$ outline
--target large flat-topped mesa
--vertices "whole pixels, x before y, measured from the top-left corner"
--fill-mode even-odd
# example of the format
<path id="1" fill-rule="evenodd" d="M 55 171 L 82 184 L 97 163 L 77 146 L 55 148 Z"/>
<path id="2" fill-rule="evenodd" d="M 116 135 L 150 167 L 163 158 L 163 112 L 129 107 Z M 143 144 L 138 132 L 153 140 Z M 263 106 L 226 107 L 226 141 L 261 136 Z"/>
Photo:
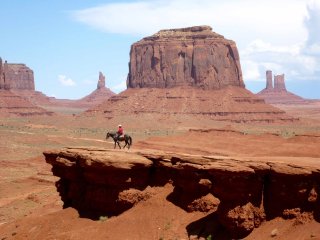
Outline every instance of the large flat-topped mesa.
<path id="1" fill-rule="evenodd" d="M 231 40 L 225 39 L 222 35 L 212 32 L 212 28 L 208 26 L 196 26 L 187 28 L 163 30 L 149 37 L 144 38 L 131 46 L 130 56 L 129 71 L 127 82 L 128 88 L 169 88 L 179 86 L 191 86 L 206 89 L 220 89 L 227 86 L 236 86 L 244 88 L 239 56 L 235 42 Z"/>
<path id="2" fill-rule="evenodd" d="M 26 90 L 35 90 L 34 78 L 34 74 L 32 70 L 24 64 L 11 64 L 6 61 L 2 64 L 2 60 L 0 57 L 0 89 L 5 89 Z"/>

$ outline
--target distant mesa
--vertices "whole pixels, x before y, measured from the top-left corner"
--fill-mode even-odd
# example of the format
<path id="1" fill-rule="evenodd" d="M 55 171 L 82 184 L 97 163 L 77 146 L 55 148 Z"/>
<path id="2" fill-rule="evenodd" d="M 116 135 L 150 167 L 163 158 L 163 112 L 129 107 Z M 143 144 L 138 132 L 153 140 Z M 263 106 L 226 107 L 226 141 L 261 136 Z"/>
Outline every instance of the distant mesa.
<path id="1" fill-rule="evenodd" d="M 127 88 L 170 88 L 180 86 L 190 86 L 205 89 L 220 89 L 229 86 L 245 87 L 243 80 L 238 51 L 235 42 L 224 38 L 223 36 L 213 32 L 211 26 L 196 26 L 186 28 L 162 30 L 152 36 L 146 37 L 131 46 L 130 56 L 129 71 L 127 82 Z"/>
<path id="2" fill-rule="evenodd" d="M 274 76 L 274 82 L 272 76 L 273 78 L 272 71 L 267 69 L 266 74 L 266 88 L 259 92 L 257 95 L 262 98 L 268 103 L 277 104 L 277 103 L 282 104 L 288 104 L 305 103 L 309 101 L 305 99 L 288 91 L 287 90 L 285 84 L 285 75 L 283 74 Z"/>
<path id="3" fill-rule="evenodd" d="M 19 93 L 26 92 L 30 99 L 36 94 L 42 94 L 35 91 L 34 76 L 33 71 L 28 67 L 24 64 L 8 63 L 6 60 L 4 63 L 0 57 L 0 117 L 21 116 L 48 115 L 53 115 L 53 112 L 44 109 L 38 106 L 31 101 L 22 94 Z"/>
<path id="4" fill-rule="evenodd" d="M 5 89 L 7 90 L 12 89 L 31 90 L 35 90 L 34 77 L 33 70 L 32 70 L 24 64 L 18 63 L 20 64 L 12 63 L 7 63 L 7 61 L 6 60 L 3 64 L 1 57 L 0 60 L 0 89 Z"/>

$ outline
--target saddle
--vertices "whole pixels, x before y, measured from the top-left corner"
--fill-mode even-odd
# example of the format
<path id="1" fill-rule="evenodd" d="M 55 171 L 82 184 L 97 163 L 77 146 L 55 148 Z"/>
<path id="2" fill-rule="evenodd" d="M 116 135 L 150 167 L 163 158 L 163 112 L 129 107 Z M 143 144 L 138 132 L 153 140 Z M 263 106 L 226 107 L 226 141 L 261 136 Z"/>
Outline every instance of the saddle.
<path id="1" fill-rule="evenodd" d="M 124 135 L 122 135 L 118 137 L 118 140 L 121 141 L 125 140 L 125 139 Z"/>

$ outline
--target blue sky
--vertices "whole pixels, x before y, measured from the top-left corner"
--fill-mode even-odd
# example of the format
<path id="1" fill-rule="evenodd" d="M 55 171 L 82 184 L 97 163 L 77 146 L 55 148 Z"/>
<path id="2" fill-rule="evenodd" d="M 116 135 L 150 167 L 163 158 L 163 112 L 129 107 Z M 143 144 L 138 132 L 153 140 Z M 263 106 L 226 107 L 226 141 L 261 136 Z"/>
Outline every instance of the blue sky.
<path id="1" fill-rule="evenodd" d="M 290 91 L 307 98 L 320 98 L 320 19 L 320 0 L 263 0 L 259 1 L 249 0 L 227 0 L 223 1 L 209 0 L 163 0 L 141 1 L 63 0 L 30 0 L 26 1 L 11 0 L 1 2 L 1 14 L 0 57 L 10 63 L 25 63 L 34 70 L 36 90 L 41 91 L 47 95 L 62 98 L 78 99 L 92 92 L 96 87 L 99 70 L 106 74 L 106 86 L 117 92 L 124 90 L 128 67 L 130 46 L 134 42 L 165 28 L 176 28 L 197 25 L 210 25 L 216 32 L 237 42 L 244 78 L 247 88 L 255 93 L 265 87 L 265 72 L 268 68 L 276 74 L 285 73 L 287 87 Z"/>

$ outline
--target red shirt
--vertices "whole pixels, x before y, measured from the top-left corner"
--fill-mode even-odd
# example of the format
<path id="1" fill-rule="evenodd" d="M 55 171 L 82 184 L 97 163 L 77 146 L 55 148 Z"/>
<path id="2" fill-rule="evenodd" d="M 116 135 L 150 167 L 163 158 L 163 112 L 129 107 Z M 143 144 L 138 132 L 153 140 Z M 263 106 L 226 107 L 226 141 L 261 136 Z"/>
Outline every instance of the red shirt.
<path id="1" fill-rule="evenodd" d="M 117 132 L 119 135 L 123 135 L 123 128 L 121 127 L 119 127 Z"/>

